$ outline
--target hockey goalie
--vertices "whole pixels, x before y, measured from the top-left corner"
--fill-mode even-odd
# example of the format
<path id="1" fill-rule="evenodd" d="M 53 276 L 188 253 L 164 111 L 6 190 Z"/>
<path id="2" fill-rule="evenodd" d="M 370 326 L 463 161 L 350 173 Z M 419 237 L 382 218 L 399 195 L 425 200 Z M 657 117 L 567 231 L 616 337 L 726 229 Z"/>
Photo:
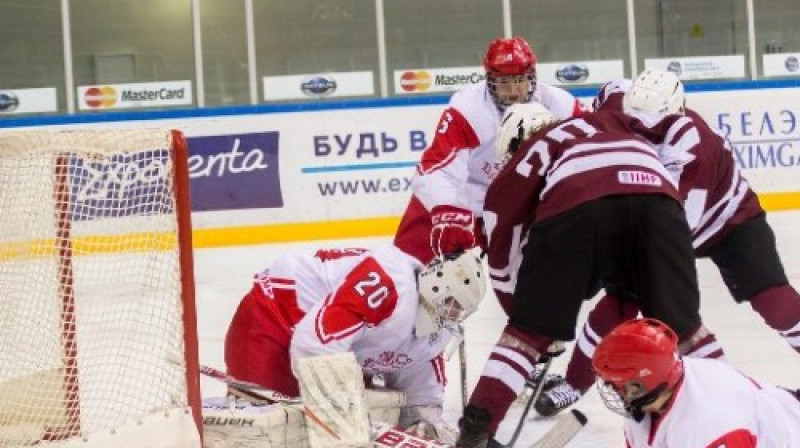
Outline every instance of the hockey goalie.
<path id="1" fill-rule="evenodd" d="M 289 253 L 278 258 L 269 269 L 256 274 L 252 290 L 242 299 L 228 329 L 225 342 L 225 357 L 228 377 L 255 387 L 229 387 L 231 393 L 248 400 L 208 402 L 204 411 L 206 447 L 211 448 L 244 447 L 347 447 L 372 446 L 374 436 L 370 428 L 378 421 L 397 426 L 406 432 L 445 443 L 454 443 L 455 431 L 442 418 L 445 379 L 443 353 L 448 343 L 459 337 L 460 323 L 476 310 L 487 289 L 481 261 L 470 252 L 439 258 L 425 266 L 390 244 L 370 250 L 354 249 L 320 250 L 313 254 Z M 254 406 L 261 398 L 259 390 L 282 398 L 283 403 Z M 385 391 L 375 392 L 378 385 Z"/>

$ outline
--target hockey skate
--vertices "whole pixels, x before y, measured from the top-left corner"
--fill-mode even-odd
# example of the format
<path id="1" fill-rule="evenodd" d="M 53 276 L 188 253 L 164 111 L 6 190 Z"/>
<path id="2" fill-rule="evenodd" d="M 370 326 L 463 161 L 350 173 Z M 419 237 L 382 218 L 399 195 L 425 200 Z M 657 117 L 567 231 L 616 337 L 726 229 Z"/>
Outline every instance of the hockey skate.
<path id="1" fill-rule="evenodd" d="M 555 379 L 548 378 L 540 395 L 534 405 L 534 407 L 538 414 L 543 417 L 551 417 L 574 404 L 581 398 L 582 394 L 580 390 L 574 388 L 565 381 L 563 377 L 555 375 Z"/>
<path id="2" fill-rule="evenodd" d="M 543 368 L 543 364 L 536 364 L 530 379 L 526 382 L 526 386 L 521 394 L 517 398 L 515 401 L 518 405 L 524 405 L 529 399 L 542 373 Z M 554 387 L 564 381 L 563 377 L 558 374 L 545 373 L 545 382 L 542 391 L 544 391 Z"/>

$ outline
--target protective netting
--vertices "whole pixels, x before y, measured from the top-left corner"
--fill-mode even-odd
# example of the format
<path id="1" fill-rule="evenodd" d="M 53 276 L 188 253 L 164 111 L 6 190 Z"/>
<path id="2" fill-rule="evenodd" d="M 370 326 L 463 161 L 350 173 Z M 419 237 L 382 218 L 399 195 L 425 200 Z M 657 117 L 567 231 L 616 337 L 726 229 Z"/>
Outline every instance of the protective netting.
<path id="1" fill-rule="evenodd" d="M 113 131 L 34 131 L 0 134 L 0 447 L 27 446 L 41 440 L 85 439 L 93 433 L 114 431 L 129 424 L 141 425 L 145 417 L 174 409 L 186 413 L 187 395 L 182 294 L 171 132 L 162 130 L 117 130 Z"/>

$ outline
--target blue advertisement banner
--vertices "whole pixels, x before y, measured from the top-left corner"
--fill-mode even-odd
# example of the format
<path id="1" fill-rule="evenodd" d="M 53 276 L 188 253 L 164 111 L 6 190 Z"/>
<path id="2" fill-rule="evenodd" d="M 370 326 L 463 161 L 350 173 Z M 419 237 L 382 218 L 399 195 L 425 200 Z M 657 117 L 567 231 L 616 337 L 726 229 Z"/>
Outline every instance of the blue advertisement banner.
<path id="1" fill-rule="evenodd" d="M 192 211 L 208 211 L 283 207 L 283 201 L 279 176 L 278 153 L 279 131 L 189 138 L 189 173 L 191 184 Z M 169 203 L 156 199 L 171 195 L 167 172 L 170 168 L 168 151 L 164 149 L 149 152 L 117 155 L 107 159 L 94 159 L 71 156 L 68 164 L 72 219 L 77 220 L 138 215 L 157 215 L 171 212 Z"/>
<path id="2" fill-rule="evenodd" d="M 108 158 L 84 158 L 72 155 L 68 161 L 70 197 L 70 213 L 73 220 L 80 221 L 98 218 L 119 217 L 137 215 L 157 215 L 171 212 L 171 203 L 157 200 L 171 194 L 171 185 L 166 181 L 169 168 L 169 150 L 161 149 L 152 151 L 118 155 Z"/>
<path id="3" fill-rule="evenodd" d="M 279 131 L 255 133 L 223 135 L 188 138 L 189 154 L 189 170 L 191 181 L 192 211 L 203 211 L 228 210 L 263 208 L 283 208 L 283 198 L 281 190 L 278 159 L 279 145 Z"/>

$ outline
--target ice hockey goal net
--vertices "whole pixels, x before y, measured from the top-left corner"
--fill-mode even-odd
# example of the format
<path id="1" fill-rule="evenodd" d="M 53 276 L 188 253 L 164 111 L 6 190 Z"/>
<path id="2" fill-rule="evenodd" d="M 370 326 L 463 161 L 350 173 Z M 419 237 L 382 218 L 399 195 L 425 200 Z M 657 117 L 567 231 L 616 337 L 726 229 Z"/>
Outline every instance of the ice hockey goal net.
<path id="1" fill-rule="evenodd" d="M 177 130 L 130 130 L 45 130 L 0 132 L 0 447 L 22 446 L 89 447 L 194 447 L 200 445 L 196 320 L 193 284 L 186 144 Z"/>

